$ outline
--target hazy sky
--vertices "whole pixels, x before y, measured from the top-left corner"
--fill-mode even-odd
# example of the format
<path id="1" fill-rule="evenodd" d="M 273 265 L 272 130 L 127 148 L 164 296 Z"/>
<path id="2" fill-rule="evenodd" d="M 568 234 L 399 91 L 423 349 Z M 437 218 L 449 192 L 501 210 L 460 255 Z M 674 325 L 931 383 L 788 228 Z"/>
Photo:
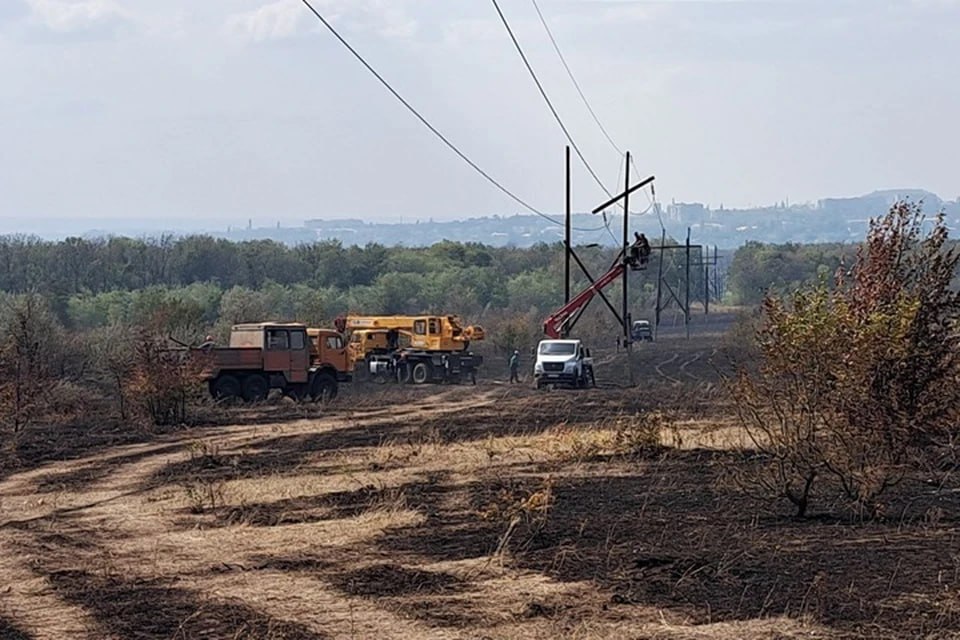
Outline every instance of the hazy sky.
<path id="1" fill-rule="evenodd" d="M 308 217 L 453 217 L 520 212 L 520 208 L 470 170 L 397 103 L 296 0 L 0 0 L 0 219 L 135 218 L 150 221 L 298 221 Z M 633 151 L 641 174 L 656 173 L 658 196 L 733 206 L 858 194 L 878 188 L 923 187 L 950 199 L 960 196 L 960 124 L 960 0 L 661 1 L 540 0 L 540 6 L 593 106 L 618 144 Z M 489 0 L 315 0 L 315 5 L 420 111 L 480 165 L 537 208 L 562 210 L 563 137 L 534 87 Z M 542 80 L 585 155 L 611 189 L 620 176 L 619 158 L 590 118 L 567 78 L 528 0 L 499 0 Z M 582 211 L 598 204 L 604 196 L 580 167 L 575 176 L 575 206 Z"/>

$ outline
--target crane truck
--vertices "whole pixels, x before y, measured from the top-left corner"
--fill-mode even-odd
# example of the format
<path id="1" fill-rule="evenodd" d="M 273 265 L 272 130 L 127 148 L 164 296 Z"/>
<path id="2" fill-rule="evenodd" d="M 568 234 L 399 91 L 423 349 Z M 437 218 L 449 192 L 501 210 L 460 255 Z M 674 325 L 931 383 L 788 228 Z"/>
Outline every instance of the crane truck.
<path id="1" fill-rule="evenodd" d="M 644 255 L 632 251 L 625 257 L 621 256 L 609 270 L 544 320 L 544 332 L 548 338 L 541 341 L 538 345 L 534 371 L 535 386 L 539 389 L 546 385 L 569 385 L 577 387 L 596 386 L 590 350 L 579 340 L 567 338 L 569 331 L 589 302 L 603 289 L 621 277 L 626 269 L 643 270 L 645 263 Z"/>
<path id="2" fill-rule="evenodd" d="M 402 383 L 423 384 L 429 382 L 458 382 L 468 379 L 475 383 L 477 369 L 482 363 L 482 357 L 469 351 L 470 342 L 484 339 L 485 335 L 481 326 L 463 326 L 459 317 L 453 315 L 433 316 L 374 316 L 348 315 L 336 319 L 335 327 L 348 337 L 349 365 L 359 378 L 386 380 L 394 379 Z"/>

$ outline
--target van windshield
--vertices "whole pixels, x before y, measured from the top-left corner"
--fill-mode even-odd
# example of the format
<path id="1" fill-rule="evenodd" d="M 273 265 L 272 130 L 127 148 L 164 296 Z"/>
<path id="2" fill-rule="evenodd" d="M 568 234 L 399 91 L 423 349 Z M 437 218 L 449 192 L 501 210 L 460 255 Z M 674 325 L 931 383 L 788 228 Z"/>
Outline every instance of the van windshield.
<path id="1" fill-rule="evenodd" d="M 571 355 L 575 353 L 576 343 L 554 343 L 548 342 L 540 345 L 539 349 L 539 353 L 543 355 Z"/>

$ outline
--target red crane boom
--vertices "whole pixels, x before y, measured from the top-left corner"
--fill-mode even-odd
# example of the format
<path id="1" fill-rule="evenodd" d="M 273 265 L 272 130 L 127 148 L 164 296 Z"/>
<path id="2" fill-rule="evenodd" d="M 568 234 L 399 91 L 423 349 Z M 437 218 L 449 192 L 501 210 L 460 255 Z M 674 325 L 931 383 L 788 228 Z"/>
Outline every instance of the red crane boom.
<path id="1" fill-rule="evenodd" d="M 574 314 L 591 300 L 597 292 L 603 289 L 621 276 L 625 268 L 624 263 L 618 263 L 593 283 L 548 317 L 544 323 L 544 332 L 552 339 L 560 339 L 562 328 L 570 318 Z"/>

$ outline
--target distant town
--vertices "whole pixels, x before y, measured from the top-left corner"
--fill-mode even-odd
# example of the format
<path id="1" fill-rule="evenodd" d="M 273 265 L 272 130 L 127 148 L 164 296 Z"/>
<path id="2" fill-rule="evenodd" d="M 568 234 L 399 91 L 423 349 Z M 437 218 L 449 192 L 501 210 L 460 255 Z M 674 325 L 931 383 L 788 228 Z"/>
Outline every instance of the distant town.
<path id="1" fill-rule="evenodd" d="M 931 215 L 943 211 L 949 227 L 960 228 L 960 198 L 948 201 L 931 192 L 919 189 L 879 190 L 860 197 L 822 199 L 814 203 L 793 204 L 782 202 L 763 207 L 736 209 L 709 206 L 701 203 L 675 201 L 632 213 L 630 229 L 644 233 L 655 243 L 663 231 L 675 241 L 683 241 L 689 227 L 693 243 L 733 250 L 749 241 L 772 243 L 854 242 L 863 238 L 869 219 L 885 212 L 894 201 L 905 199 L 923 203 L 924 211 Z M 116 235 L 142 236 L 169 233 L 176 235 L 202 234 L 236 241 L 269 239 L 292 245 L 322 241 L 338 241 L 345 245 L 365 245 L 373 242 L 385 245 L 423 246 L 444 240 L 500 246 L 528 247 L 537 243 L 563 241 L 562 215 L 554 214 L 548 219 L 528 213 L 471 218 L 463 220 L 419 220 L 411 222 L 376 222 L 353 218 L 311 218 L 296 226 L 258 226 L 251 220 L 247 224 L 218 229 L 157 229 L 104 226 L 98 229 L 78 229 L 60 228 L 55 232 L 37 234 L 51 239 L 71 235 L 90 237 Z M 576 244 L 617 245 L 622 234 L 622 219 L 619 210 L 611 209 L 608 216 L 579 213 L 573 215 L 573 239 Z"/>

